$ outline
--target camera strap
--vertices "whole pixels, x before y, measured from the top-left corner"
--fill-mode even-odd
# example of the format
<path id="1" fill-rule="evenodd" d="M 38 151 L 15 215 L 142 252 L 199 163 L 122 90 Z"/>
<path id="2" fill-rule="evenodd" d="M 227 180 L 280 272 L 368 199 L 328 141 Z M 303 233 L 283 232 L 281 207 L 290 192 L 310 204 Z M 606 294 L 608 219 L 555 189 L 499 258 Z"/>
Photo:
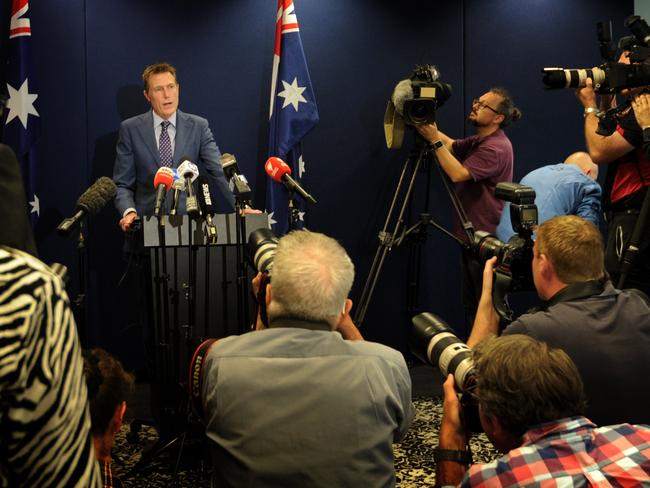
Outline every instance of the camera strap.
<path id="1" fill-rule="evenodd" d="M 211 338 L 202 342 L 195 351 L 190 362 L 189 375 L 189 382 L 188 380 L 190 401 L 196 412 L 198 413 L 200 418 L 203 419 L 202 393 L 201 391 L 203 380 L 203 368 L 205 359 L 210 349 L 217 339 Z"/>
<path id="2" fill-rule="evenodd" d="M 597 295 L 602 294 L 604 290 L 604 285 L 602 281 L 598 280 L 589 280 L 589 281 L 578 283 L 574 283 L 569 285 L 558 292 L 548 300 L 544 302 L 540 308 L 540 310 L 546 310 L 552 306 L 562 302 L 577 300 Z"/>

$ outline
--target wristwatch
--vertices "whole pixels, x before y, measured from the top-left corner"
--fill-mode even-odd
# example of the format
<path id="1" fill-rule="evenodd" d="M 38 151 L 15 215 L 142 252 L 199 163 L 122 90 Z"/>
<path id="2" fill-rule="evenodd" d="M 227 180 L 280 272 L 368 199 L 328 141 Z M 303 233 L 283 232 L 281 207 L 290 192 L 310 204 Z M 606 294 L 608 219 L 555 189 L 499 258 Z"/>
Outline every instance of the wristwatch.
<path id="1" fill-rule="evenodd" d="M 595 113 L 599 112 L 598 108 L 594 107 L 588 107 L 584 109 L 584 117 L 586 117 L 591 113 Z"/>
<path id="2" fill-rule="evenodd" d="M 450 461 L 468 465 L 473 463 L 471 451 L 467 450 L 451 450 L 447 449 L 435 448 L 433 452 L 433 457 L 435 461 Z"/>
<path id="3" fill-rule="evenodd" d="M 434 142 L 433 145 L 434 150 L 436 151 L 442 147 L 444 146 L 444 144 L 442 140 L 438 140 Z"/>

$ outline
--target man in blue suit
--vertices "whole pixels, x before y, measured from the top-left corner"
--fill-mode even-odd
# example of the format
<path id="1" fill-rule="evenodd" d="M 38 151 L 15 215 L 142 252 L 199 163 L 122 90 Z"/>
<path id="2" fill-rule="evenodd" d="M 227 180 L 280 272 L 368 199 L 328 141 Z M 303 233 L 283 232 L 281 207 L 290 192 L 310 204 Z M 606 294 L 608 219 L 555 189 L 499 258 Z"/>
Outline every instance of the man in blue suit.
<path id="1" fill-rule="evenodd" d="M 233 196 L 223 172 L 220 160 L 220 153 L 206 119 L 178 111 L 179 91 L 175 68 L 166 62 L 148 65 L 143 72 L 144 95 L 153 110 L 123 121 L 120 127 L 113 178 L 117 186 L 116 206 L 121 218 L 119 225 L 123 231 L 129 230 L 137 216 L 153 214 L 155 199 L 154 176 L 161 166 L 177 167 L 182 158 L 187 158 L 197 165 L 200 173 L 208 177 L 214 207 L 218 213 L 234 213 Z M 179 213 L 185 213 L 185 195 L 183 194 L 178 205 Z M 170 204 L 166 204 L 162 213 L 168 213 Z"/>

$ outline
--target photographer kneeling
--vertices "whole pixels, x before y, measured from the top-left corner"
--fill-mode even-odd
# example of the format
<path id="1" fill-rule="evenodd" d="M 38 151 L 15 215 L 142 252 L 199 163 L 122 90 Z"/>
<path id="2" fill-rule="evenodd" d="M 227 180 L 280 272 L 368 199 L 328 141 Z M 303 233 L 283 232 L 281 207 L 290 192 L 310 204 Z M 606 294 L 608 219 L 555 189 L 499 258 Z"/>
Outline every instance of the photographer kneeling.
<path id="1" fill-rule="evenodd" d="M 265 289 L 269 327 L 214 342 L 202 361 L 201 404 L 208 438 L 212 441 L 215 486 L 277 486 L 290 487 L 323 486 L 391 486 L 395 484 L 392 445 L 406 433 L 414 414 L 409 373 L 401 353 L 383 345 L 364 341 L 348 315 L 352 304 L 347 297 L 354 279 L 354 266 L 343 248 L 333 239 L 318 233 L 295 231 L 280 239 L 273 257 L 272 279 Z"/>
<path id="2" fill-rule="evenodd" d="M 587 403 L 586 416 L 599 425 L 608 425 L 622 422 L 650 423 L 650 412 L 647 406 L 647 393 L 650 389 L 650 354 L 650 307 L 644 294 L 636 290 L 616 290 L 605 275 L 602 236 L 594 224 L 576 216 L 559 216 L 538 225 L 533 251 L 532 270 L 534 285 L 543 304 L 538 310 L 521 316 L 503 330 L 503 335 L 526 334 L 551 346 L 563 349 L 574 361 L 583 379 Z M 485 263 L 482 293 L 472 332 L 466 344 L 471 348 L 490 335 L 499 334 L 499 319 L 492 302 L 492 289 L 494 258 Z"/>
<path id="3" fill-rule="evenodd" d="M 584 396 L 581 379 L 576 366 L 563 350 L 553 348 L 532 338 L 520 334 L 484 340 L 474 349 L 472 355 L 477 377 L 476 395 L 478 399 L 479 414 L 484 431 L 496 448 L 506 455 L 490 463 L 467 466 L 468 456 L 465 449 L 467 436 L 461 421 L 460 405 L 454 389 L 454 377 L 450 374 L 443 387 L 445 394 L 436 469 L 437 486 L 457 485 L 466 486 L 637 486 L 646 485 L 650 480 L 650 427 L 625 424 L 598 428 L 582 415 L 584 408 Z"/>

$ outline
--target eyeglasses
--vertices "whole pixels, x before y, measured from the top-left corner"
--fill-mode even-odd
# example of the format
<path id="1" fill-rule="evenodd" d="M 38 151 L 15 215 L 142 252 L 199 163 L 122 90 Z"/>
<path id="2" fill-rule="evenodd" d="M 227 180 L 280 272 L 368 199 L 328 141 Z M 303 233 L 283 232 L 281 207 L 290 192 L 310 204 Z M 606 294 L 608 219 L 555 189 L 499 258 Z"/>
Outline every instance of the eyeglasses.
<path id="1" fill-rule="evenodd" d="M 497 110 L 491 107 L 484 102 L 479 99 L 474 99 L 472 103 L 472 105 L 477 105 L 479 108 L 479 110 L 483 108 L 487 108 L 496 114 L 501 114 Z"/>

